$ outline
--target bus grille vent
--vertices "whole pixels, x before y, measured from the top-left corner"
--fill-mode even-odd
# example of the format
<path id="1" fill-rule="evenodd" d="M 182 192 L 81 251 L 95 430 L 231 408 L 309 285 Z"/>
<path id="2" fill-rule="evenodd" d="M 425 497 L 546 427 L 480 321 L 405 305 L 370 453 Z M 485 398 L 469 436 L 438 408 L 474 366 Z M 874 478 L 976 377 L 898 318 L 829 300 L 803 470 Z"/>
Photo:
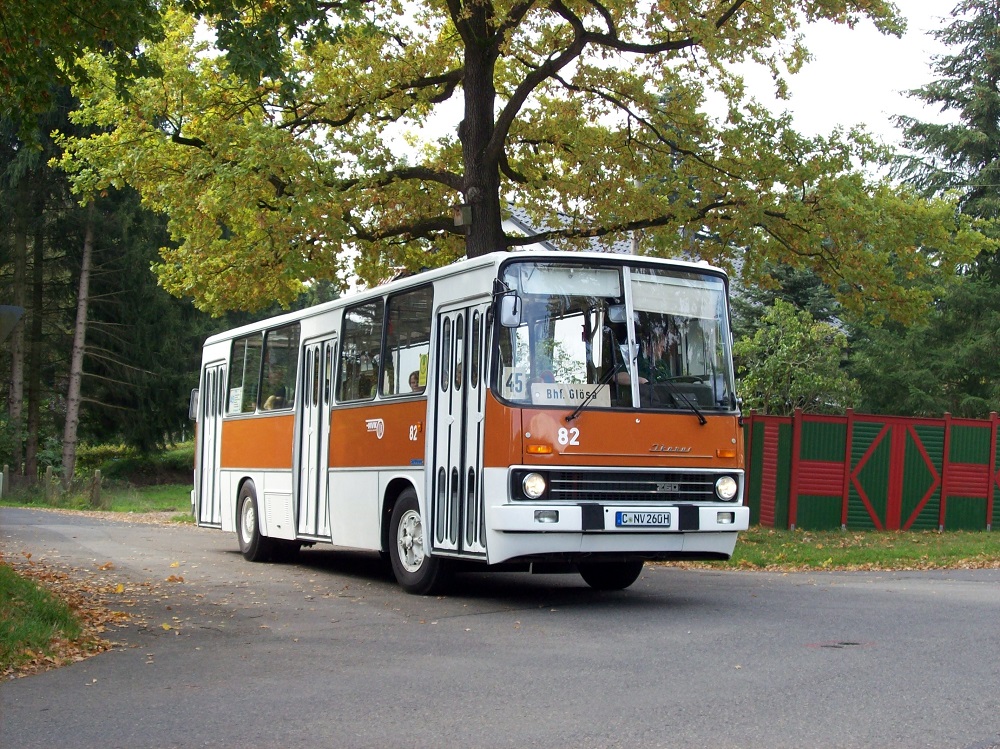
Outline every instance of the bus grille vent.
<path id="1" fill-rule="evenodd" d="M 549 499 L 556 501 L 581 502 L 627 502 L 632 503 L 674 501 L 688 502 L 695 501 L 718 501 L 714 488 L 720 474 L 677 472 L 589 472 L 555 471 L 547 474 L 549 481 Z"/>

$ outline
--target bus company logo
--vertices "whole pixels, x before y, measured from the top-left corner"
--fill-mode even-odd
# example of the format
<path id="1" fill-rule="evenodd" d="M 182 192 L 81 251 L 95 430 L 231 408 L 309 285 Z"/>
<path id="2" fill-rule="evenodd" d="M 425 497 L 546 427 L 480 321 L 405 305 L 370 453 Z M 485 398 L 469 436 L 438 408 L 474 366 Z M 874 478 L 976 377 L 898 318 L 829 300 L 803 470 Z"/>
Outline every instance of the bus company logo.
<path id="1" fill-rule="evenodd" d="M 379 418 L 374 419 L 366 419 L 366 426 L 368 433 L 375 433 L 379 440 L 383 439 L 385 427 L 383 419 Z"/>
<path id="2" fill-rule="evenodd" d="M 650 448 L 649 452 L 660 453 L 689 453 L 693 450 L 691 447 L 681 446 L 670 446 L 660 443 L 656 443 Z"/>

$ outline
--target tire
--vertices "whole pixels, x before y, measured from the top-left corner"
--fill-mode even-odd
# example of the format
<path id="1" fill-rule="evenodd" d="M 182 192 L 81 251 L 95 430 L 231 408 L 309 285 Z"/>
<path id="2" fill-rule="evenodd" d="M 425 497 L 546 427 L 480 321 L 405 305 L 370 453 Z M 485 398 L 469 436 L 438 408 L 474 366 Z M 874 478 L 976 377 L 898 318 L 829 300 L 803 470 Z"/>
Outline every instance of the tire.
<path id="1" fill-rule="evenodd" d="M 403 491 L 394 506 L 390 521 L 389 546 L 389 555 L 393 573 L 400 586 L 408 593 L 419 595 L 429 595 L 439 592 L 445 587 L 449 576 L 445 561 L 431 556 L 424 548 L 423 522 L 415 491 L 411 488 Z"/>
<path id="2" fill-rule="evenodd" d="M 258 506 L 254 484 L 249 481 L 242 486 L 238 500 L 237 532 L 240 550 L 246 560 L 254 562 L 262 562 L 270 560 L 272 548 L 271 540 L 263 536 L 260 531 Z"/>
<path id="3" fill-rule="evenodd" d="M 641 574 L 644 565 L 643 561 L 604 562 L 582 563 L 578 564 L 578 570 L 581 576 L 590 587 L 599 590 L 623 590 L 633 584 Z"/>

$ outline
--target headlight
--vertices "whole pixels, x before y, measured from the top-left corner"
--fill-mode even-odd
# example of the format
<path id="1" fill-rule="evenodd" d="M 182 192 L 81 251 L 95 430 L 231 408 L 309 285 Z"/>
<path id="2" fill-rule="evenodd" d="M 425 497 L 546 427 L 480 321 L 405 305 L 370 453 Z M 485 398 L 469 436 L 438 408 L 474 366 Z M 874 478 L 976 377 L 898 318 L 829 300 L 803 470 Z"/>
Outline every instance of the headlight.
<path id="1" fill-rule="evenodd" d="M 730 476 L 722 476 L 716 481 L 715 488 L 717 496 L 724 501 L 730 501 L 736 496 L 738 489 L 737 481 Z"/>
<path id="2" fill-rule="evenodd" d="M 544 478 L 541 474 L 532 472 L 526 475 L 522 481 L 522 488 L 526 497 L 530 499 L 538 499 L 546 492 L 546 482 Z"/>

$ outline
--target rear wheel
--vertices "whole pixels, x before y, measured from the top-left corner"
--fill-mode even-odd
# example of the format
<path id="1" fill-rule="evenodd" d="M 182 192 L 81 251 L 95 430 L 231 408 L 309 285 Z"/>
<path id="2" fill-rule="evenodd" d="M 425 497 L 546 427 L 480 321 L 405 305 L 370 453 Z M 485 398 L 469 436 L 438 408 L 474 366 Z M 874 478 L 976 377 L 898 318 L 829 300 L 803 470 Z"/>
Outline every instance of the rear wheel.
<path id="1" fill-rule="evenodd" d="M 268 561 L 271 556 L 272 545 L 270 540 L 262 535 L 260 531 L 258 507 L 254 484 L 248 480 L 242 487 L 239 495 L 238 504 L 239 510 L 237 528 L 240 550 L 246 560 L 256 562 Z"/>
<path id="2" fill-rule="evenodd" d="M 423 522 L 415 491 L 407 488 L 399 497 L 393 509 L 390 524 L 389 555 L 394 576 L 402 588 L 408 592 L 419 595 L 427 595 L 440 591 L 447 582 L 448 573 L 445 561 L 432 557 L 424 547 Z"/>
<path id="3" fill-rule="evenodd" d="M 599 590 L 622 590 L 633 584 L 638 578 L 643 568 L 643 561 L 637 561 L 580 563 L 577 568 L 581 576 L 590 587 Z"/>

